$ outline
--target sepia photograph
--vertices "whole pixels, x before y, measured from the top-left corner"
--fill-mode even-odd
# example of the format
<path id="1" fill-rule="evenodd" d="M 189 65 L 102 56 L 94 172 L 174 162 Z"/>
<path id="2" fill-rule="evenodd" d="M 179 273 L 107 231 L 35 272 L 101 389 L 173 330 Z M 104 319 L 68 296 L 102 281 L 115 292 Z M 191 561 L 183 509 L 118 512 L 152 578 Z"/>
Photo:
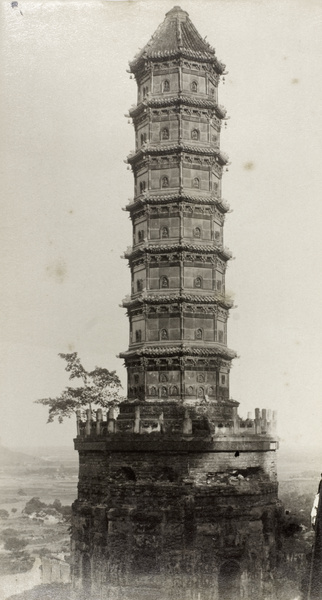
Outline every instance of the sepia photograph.
<path id="1" fill-rule="evenodd" d="M 322 257 L 322 44 L 322 4 L 317 0 L 182 0 L 179 6 L 170 0 L 1 0 L 0 35 L 1 203 L 0 389 L 1 393 L 0 460 L 0 600 L 322 600 L 322 349 L 322 284 L 319 264 Z"/>

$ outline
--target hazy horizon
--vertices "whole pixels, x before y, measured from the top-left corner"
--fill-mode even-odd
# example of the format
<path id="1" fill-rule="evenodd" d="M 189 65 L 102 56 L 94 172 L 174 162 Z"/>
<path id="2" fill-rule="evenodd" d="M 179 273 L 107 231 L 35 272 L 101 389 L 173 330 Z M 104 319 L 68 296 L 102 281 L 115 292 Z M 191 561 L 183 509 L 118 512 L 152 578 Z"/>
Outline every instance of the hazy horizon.
<path id="1" fill-rule="evenodd" d="M 322 468 L 322 456 L 318 445 L 314 446 L 308 446 L 304 449 L 299 446 L 282 445 L 276 453 L 276 459 L 278 478 L 279 482 L 291 480 L 297 477 L 301 479 L 305 472 L 312 482 L 315 478 L 318 485 Z M 74 448 L 72 443 L 66 445 L 46 446 L 28 446 L 24 445 L 11 447 L 1 447 L 14 453 L 16 452 L 32 458 L 42 459 L 49 462 L 59 463 L 67 462 L 71 464 L 78 465 L 78 453 Z"/>

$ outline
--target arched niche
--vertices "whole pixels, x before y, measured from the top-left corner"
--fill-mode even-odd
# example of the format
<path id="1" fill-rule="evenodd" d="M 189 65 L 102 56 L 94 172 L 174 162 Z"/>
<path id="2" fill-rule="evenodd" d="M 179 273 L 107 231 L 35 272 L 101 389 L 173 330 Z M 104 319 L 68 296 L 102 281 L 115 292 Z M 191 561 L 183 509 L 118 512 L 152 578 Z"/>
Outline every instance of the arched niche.
<path id="1" fill-rule="evenodd" d="M 128 481 L 130 482 L 134 482 L 136 481 L 136 477 L 135 473 L 131 468 L 127 467 L 121 467 L 115 474 L 115 480 L 124 482 Z"/>
<path id="2" fill-rule="evenodd" d="M 157 475 L 157 480 L 167 482 L 165 481 L 171 482 L 175 482 L 178 478 L 178 477 L 174 469 L 171 467 L 165 466 Z"/>
<path id="3" fill-rule="evenodd" d="M 241 572 L 240 567 L 238 562 L 234 560 L 226 560 L 221 566 L 218 575 L 218 600 L 241 600 Z"/>

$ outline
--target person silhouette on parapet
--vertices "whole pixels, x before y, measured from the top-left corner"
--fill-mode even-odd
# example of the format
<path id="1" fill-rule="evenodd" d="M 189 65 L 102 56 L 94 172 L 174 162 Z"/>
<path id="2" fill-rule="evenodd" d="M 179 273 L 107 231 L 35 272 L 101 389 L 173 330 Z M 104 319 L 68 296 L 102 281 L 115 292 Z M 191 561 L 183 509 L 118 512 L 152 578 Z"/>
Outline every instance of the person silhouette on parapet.
<path id="1" fill-rule="evenodd" d="M 322 474 L 321 472 L 321 477 L 318 488 L 318 492 L 317 493 L 319 494 L 321 490 L 322 484 Z"/>

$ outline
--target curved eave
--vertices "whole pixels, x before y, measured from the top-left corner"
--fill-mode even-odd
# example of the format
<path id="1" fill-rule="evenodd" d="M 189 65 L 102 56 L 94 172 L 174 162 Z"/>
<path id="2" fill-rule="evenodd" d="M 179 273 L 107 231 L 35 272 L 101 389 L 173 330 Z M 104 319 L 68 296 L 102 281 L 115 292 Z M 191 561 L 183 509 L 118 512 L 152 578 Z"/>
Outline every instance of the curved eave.
<path id="1" fill-rule="evenodd" d="M 229 158 L 226 154 L 215 148 L 204 146 L 197 146 L 188 144 L 176 143 L 178 144 L 160 145 L 146 145 L 133 154 L 127 157 L 127 162 L 132 165 L 148 156 L 159 155 L 171 153 L 180 153 L 185 152 L 191 154 L 196 154 L 206 156 L 213 156 L 217 158 L 218 162 L 221 166 L 228 164 Z"/>
<path id="2" fill-rule="evenodd" d="M 223 214 L 228 212 L 230 208 L 229 204 L 224 199 L 213 196 L 194 196 L 185 193 L 177 194 L 169 194 L 162 196 L 161 195 L 155 196 L 150 195 L 145 192 L 130 203 L 124 209 L 130 212 L 142 206 L 150 204 L 166 204 L 164 203 L 183 201 L 190 202 L 194 204 L 207 204 L 217 206 Z"/>
<path id="3" fill-rule="evenodd" d="M 144 246 L 136 249 L 130 252 L 124 252 L 124 258 L 131 260 L 145 253 L 157 254 L 167 252 L 176 252 L 181 251 L 196 252 L 206 254 L 217 254 L 221 256 L 224 260 L 228 260 L 232 258 L 232 253 L 227 249 L 223 248 L 213 245 L 201 245 L 187 244 L 183 242 L 178 244 L 165 244 Z"/>
<path id="4" fill-rule="evenodd" d="M 214 304 L 219 305 L 227 310 L 233 307 L 233 300 L 214 291 L 214 295 L 206 295 L 204 296 L 191 294 L 169 295 L 154 295 L 144 296 L 142 295 L 136 298 L 127 300 L 123 300 L 122 307 L 128 310 L 134 309 L 145 304 L 157 305 L 162 304 L 182 303 L 193 304 L 207 304 L 205 305 Z"/>
<path id="5" fill-rule="evenodd" d="M 215 110 L 218 118 L 223 119 L 226 117 L 227 111 L 223 106 L 217 104 L 214 100 L 198 98 L 190 96 L 181 95 L 171 96 L 156 98 L 148 98 L 129 110 L 129 114 L 132 119 L 148 108 L 156 108 L 176 105 L 183 106 L 192 106 L 198 108 L 207 108 Z"/>
<path id="6" fill-rule="evenodd" d="M 186 346 L 181 344 L 177 346 L 146 346 L 134 350 L 130 350 L 119 354 L 119 358 L 143 357 L 180 356 L 207 357 L 214 356 L 229 360 L 236 358 L 236 352 L 219 344 L 210 348 L 194 346 Z"/>
<path id="7" fill-rule="evenodd" d="M 182 46 L 180 49 L 157 51 L 147 51 L 140 55 L 132 61 L 129 62 L 130 71 L 135 75 L 143 67 L 146 62 L 155 61 L 184 58 L 197 60 L 201 62 L 212 63 L 217 73 L 222 74 L 225 70 L 226 66 L 217 59 L 215 55 L 215 51 L 210 45 L 207 51 L 195 51 Z"/>

